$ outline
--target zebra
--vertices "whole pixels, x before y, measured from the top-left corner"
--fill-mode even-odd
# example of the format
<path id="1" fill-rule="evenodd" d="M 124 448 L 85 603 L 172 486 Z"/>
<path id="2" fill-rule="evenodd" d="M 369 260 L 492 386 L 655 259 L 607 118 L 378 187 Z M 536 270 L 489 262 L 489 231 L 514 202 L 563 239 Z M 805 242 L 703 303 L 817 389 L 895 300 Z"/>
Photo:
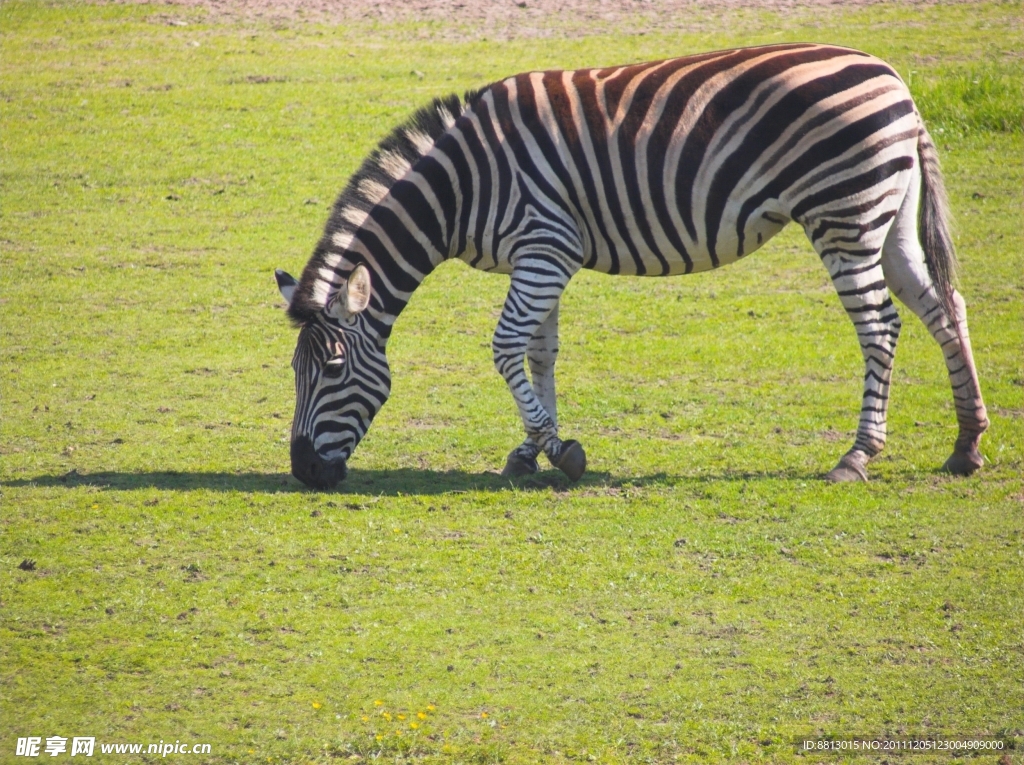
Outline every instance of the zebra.
<path id="1" fill-rule="evenodd" d="M 989 424 L 970 345 L 964 301 L 953 285 L 956 265 L 938 153 L 905 84 L 890 65 L 866 53 L 829 45 L 800 43 L 735 49 L 620 67 L 522 72 L 475 91 L 435 99 L 386 136 L 355 173 L 333 206 L 322 237 L 298 280 L 278 269 L 275 277 L 298 335 L 294 359 L 296 403 L 291 435 L 291 472 L 308 486 L 329 489 L 346 476 L 346 462 L 389 396 L 391 378 L 385 350 L 394 322 L 423 280 L 441 263 L 457 257 L 477 269 L 510 275 L 510 287 L 492 340 L 493 360 L 517 404 L 527 438 L 508 455 L 502 476 L 519 478 L 537 472 L 540 453 L 575 482 L 586 470 L 586 455 L 579 441 L 559 438 L 554 371 L 558 350 L 559 299 L 572 276 L 583 267 L 610 274 L 660 276 L 701 272 L 731 263 L 756 250 L 792 220 L 802 227 L 827 270 L 859 339 L 865 366 L 862 406 L 854 443 L 825 478 L 831 481 L 867 481 L 866 465 L 885 446 L 890 377 L 901 323 L 890 292 L 921 319 L 944 352 L 960 431 L 944 469 L 967 476 L 983 465 L 978 442 Z"/>

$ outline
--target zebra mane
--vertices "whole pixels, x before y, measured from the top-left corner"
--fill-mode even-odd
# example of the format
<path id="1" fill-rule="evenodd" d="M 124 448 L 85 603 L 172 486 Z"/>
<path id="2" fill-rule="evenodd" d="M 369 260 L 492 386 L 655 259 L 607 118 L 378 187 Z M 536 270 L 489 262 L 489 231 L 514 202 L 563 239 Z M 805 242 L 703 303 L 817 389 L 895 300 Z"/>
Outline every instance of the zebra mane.
<path id="1" fill-rule="evenodd" d="M 334 204 L 322 237 L 304 270 L 287 311 L 292 322 L 299 326 L 305 325 L 322 310 L 356 263 L 352 261 L 343 262 L 343 257 L 351 244 L 355 233 L 365 220 L 370 210 L 385 197 L 395 183 L 406 175 L 414 164 L 431 150 L 434 144 L 454 124 L 456 119 L 482 95 L 483 90 L 466 91 L 462 100 L 457 94 L 435 99 L 392 130 L 367 157 L 352 176 Z"/>

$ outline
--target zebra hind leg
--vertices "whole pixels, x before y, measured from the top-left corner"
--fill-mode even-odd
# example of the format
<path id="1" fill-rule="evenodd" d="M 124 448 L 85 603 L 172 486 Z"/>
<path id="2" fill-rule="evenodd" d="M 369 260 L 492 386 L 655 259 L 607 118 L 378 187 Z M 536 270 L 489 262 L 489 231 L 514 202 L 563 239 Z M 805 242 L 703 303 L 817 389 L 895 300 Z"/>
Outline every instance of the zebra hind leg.
<path id="1" fill-rule="evenodd" d="M 969 475 L 982 466 L 983 460 L 978 449 L 980 439 L 989 424 L 969 339 L 965 302 L 955 289 L 952 293 L 952 301 L 956 316 L 950 317 L 938 298 L 935 284 L 928 268 L 918 232 L 918 183 L 911 186 L 910 192 L 886 240 L 882 254 L 882 263 L 886 282 L 893 294 L 920 318 L 943 351 L 954 398 L 959 430 L 953 453 L 943 467 L 952 474 Z"/>
<path id="2" fill-rule="evenodd" d="M 826 248 L 822 259 L 830 274 L 841 301 L 856 329 L 865 365 L 864 384 L 860 419 L 854 444 L 825 478 L 832 482 L 867 481 L 867 462 L 883 449 L 886 441 L 888 397 L 895 349 L 901 326 L 900 320 L 885 283 L 879 254 L 852 256 L 840 250 Z"/>

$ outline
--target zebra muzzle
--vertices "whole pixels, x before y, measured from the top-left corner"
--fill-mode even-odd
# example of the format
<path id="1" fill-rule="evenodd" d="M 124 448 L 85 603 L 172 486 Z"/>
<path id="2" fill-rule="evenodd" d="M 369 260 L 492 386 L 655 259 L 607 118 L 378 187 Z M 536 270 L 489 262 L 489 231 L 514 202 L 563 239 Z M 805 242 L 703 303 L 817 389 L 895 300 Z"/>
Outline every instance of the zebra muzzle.
<path id="1" fill-rule="evenodd" d="M 347 476 L 347 467 L 344 459 L 331 461 L 325 460 L 318 454 L 310 439 L 303 436 L 292 441 L 291 446 L 291 458 L 292 474 L 303 483 L 312 488 L 323 490 L 332 488 Z"/>

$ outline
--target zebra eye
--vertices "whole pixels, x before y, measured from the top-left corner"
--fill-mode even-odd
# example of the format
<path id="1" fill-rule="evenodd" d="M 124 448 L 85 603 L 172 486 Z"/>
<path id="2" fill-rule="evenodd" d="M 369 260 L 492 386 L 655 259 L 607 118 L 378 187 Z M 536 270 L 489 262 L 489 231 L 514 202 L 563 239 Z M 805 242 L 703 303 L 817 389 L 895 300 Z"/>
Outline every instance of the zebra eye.
<path id="1" fill-rule="evenodd" d="M 324 364 L 323 373 L 325 377 L 334 378 L 338 377 L 341 375 L 344 363 L 344 357 L 337 357 L 331 359 Z"/>

